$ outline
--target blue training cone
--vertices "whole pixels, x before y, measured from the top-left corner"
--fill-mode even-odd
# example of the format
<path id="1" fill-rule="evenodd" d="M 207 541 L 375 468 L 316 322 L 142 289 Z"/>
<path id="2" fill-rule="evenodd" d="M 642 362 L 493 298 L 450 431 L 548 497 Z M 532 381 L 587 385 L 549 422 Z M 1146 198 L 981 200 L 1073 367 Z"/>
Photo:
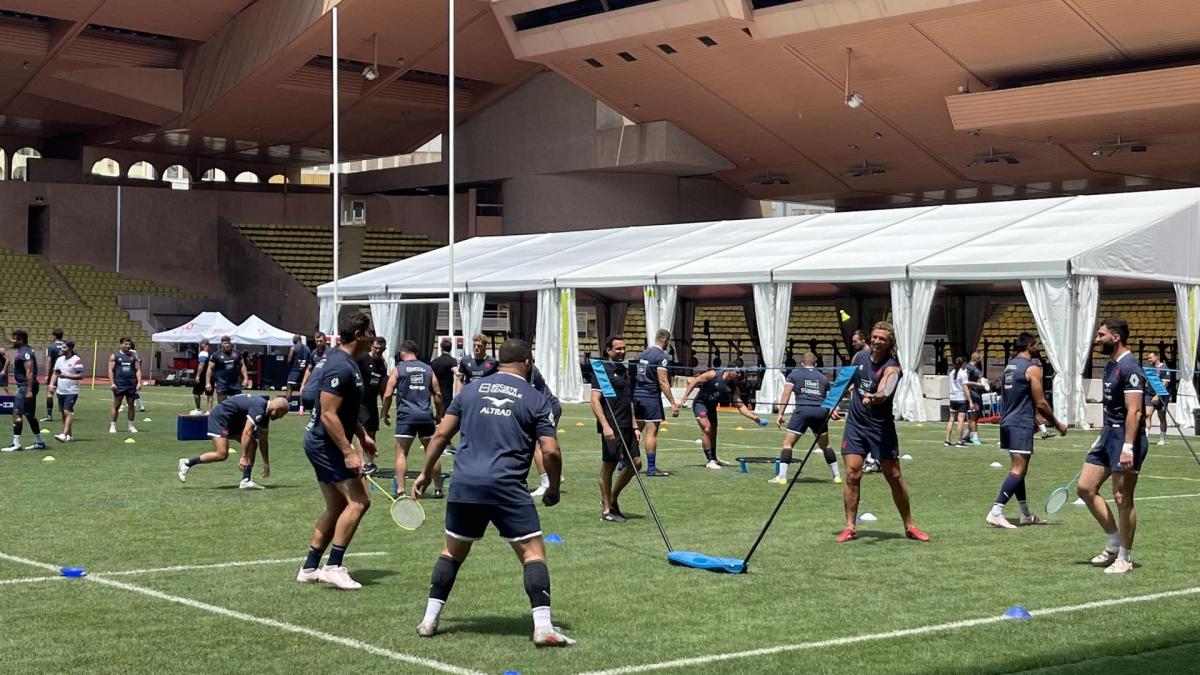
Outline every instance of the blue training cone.
<path id="1" fill-rule="evenodd" d="M 558 544 L 565 543 L 561 535 L 556 533 L 551 533 L 545 537 L 545 542 Z"/>
<path id="2" fill-rule="evenodd" d="M 1026 620 L 1032 618 L 1032 616 L 1029 611 L 1020 605 L 1017 605 L 1012 607 L 1003 614 L 1003 617 L 1014 620 Z"/>

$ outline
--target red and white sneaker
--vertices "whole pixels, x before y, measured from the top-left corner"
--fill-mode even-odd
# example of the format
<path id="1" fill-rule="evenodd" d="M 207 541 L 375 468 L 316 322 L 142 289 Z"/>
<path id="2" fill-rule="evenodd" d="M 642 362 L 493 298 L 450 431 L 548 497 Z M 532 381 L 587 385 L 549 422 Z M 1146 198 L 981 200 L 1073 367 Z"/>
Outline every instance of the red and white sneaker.
<path id="1" fill-rule="evenodd" d="M 568 637 L 562 633 L 560 628 L 556 627 L 552 627 L 547 630 L 535 631 L 532 638 L 534 643 L 537 647 L 564 647 L 576 644 L 576 641 Z"/>
<path id="2" fill-rule="evenodd" d="M 911 526 L 905 529 L 905 536 L 910 539 L 922 542 L 926 542 L 930 541 L 930 536 L 915 526 Z"/>
<path id="3" fill-rule="evenodd" d="M 857 539 L 857 533 L 855 528 L 847 527 L 835 538 L 835 542 L 842 543 Z"/>

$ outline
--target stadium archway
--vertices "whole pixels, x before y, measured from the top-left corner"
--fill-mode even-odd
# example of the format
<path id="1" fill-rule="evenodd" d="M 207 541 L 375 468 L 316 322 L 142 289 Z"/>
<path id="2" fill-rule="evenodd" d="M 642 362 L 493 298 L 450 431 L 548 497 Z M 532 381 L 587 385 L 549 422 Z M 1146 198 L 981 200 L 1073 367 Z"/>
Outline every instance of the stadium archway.
<path id="1" fill-rule="evenodd" d="M 228 180 L 227 174 L 221 169 L 217 168 L 212 168 L 203 173 L 200 182 L 227 182 Z"/>
<path id="2" fill-rule="evenodd" d="M 159 177 L 157 171 L 153 165 L 145 161 L 139 161 L 130 166 L 127 173 L 128 177 L 133 179 L 148 180 L 155 180 Z"/>
<path id="3" fill-rule="evenodd" d="M 172 189 L 185 190 L 189 189 L 192 178 L 190 173 L 187 168 L 179 164 L 175 164 L 168 167 L 163 173 L 162 180 L 170 184 Z"/>
<path id="4" fill-rule="evenodd" d="M 119 163 L 114 159 L 108 157 L 104 157 L 94 163 L 90 171 L 91 175 L 100 176 L 110 178 L 117 178 L 121 176 L 121 168 Z"/>
<path id="5" fill-rule="evenodd" d="M 29 147 L 24 147 L 17 150 L 13 153 L 11 164 L 11 177 L 15 180 L 26 180 L 27 172 L 27 158 L 41 158 L 40 152 L 33 148 Z"/>
<path id="6" fill-rule="evenodd" d="M 234 182 L 237 183 L 256 184 L 261 182 L 257 174 L 249 171 L 243 171 L 234 178 Z"/>
<path id="7" fill-rule="evenodd" d="M 282 174 L 275 174 L 268 179 L 268 184 L 286 184 L 289 182 L 286 177 Z"/>

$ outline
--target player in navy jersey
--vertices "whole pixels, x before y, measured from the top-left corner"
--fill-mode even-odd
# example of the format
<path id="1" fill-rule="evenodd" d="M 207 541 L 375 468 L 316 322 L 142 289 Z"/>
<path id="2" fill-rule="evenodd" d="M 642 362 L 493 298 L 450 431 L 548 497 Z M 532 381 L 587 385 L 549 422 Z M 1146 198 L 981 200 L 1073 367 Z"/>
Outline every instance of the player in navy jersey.
<path id="1" fill-rule="evenodd" d="M 600 481 L 602 510 L 601 519 L 606 522 L 625 522 L 626 518 L 620 509 L 618 500 L 621 493 L 642 465 L 639 447 L 641 435 L 636 426 L 632 400 L 632 377 L 625 363 L 626 351 L 624 340 L 619 337 L 609 337 L 605 344 L 605 356 L 607 361 L 600 364 L 616 396 L 605 400 L 597 374 L 593 371 L 590 379 L 592 388 L 590 399 L 591 409 L 597 421 L 597 432 L 601 434 L 601 462 Z M 619 465 L 624 465 L 614 485 L 612 475 Z"/>
<path id="2" fill-rule="evenodd" d="M 642 352 L 639 356 L 634 377 L 633 400 L 635 415 L 641 432 L 646 456 L 646 476 L 669 476 L 670 473 L 656 466 L 657 434 L 664 417 L 662 397 L 666 397 L 672 408 L 672 414 L 676 416 L 681 405 L 675 401 L 669 380 L 667 347 L 671 338 L 671 332 L 661 328 L 655 335 L 655 344 Z"/>
<path id="3" fill-rule="evenodd" d="M 0 389 L 5 395 L 9 394 L 9 367 L 7 349 L 0 347 Z"/>
<path id="4" fill-rule="evenodd" d="M 461 390 L 463 386 L 475 380 L 489 376 L 497 372 L 498 362 L 486 353 L 488 341 L 487 336 L 481 333 L 474 336 L 472 341 L 473 349 L 473 354 L 462 359 L 458 366 L 458 381 L 456 387 L 456 393 Z"/>
<path id="5" fill-rule="evenodd" d="M 400 359 L 389 375 L 383 394 L 384 424 L 390 424 L 391 403 L 394 397 L 396 405 L 395 442 L 395 469 L 400 495 L 406 491 L 407 456 L 415 439 L 419 439 L 423 447 L 428 450 L 437 421 L 441 419 L 445 404 L 442 399 L 440 383 L 430 365 L 417 358 L 418 345 L 412 339 L 402 342 L 398 351 Z M 443 482 L 440 462 L 433 475 L 435 489 L 433 497 L 439 499 L 443 497 Z"/>
<path id="6" fill-rule="evenodd" d="M 855 356 L 862 353 L 870 351 L 869 338 L 864 330 L 857 329 L 852 332 L 850 340 L 851 352 L 851 357 L 847 364 L 848 366 L 852 363 Z M 879 462 L 872 455 L 867 455 L 865 459 L 864 468 L 864 473 L 878 473 L 880 469 Z"/>
<path id="7" fill-rule="evenodd" d="M 446 510 L 444 547 L 433 569 L 426 612 L 416 631 L 425 638 L 436 634 L 440 616 L 459 570 L 475 543 L 483 537 L 489 523 L 494 525 L 502 538 L 509 542 L 524 568 L 524 583 L 534 619 L 533 641 L 536 646 L 565 646 L 575 643 L 552 624 L 550 609 L 550 583 L 538 513 L 524 484 L 535 446 L 540 446 L 551 482 L 542 499 L 546 507 L 558 504 L 561 462 L 550 401 L 527 381 L 532 369 L 532 356 L 527 342 L 511 338 L 500 347 L 498 374 L 466 384 L 450 404 L 426 452 L 424 468 L 412 486 L 412 498 L 418 499 L 436 472 L 436 463 L 455 431 L 461 434 Z"/>
<path id="8" fill-rule="evenodd" d="M 1153 426 L 1156 412 L 1160 426 L 1158 446 L 1165 446 L 1167 433 L 1167 413 L 1170 399 L 1164 400 L 1147 385 L 1144 392 L 1144 402 L 1147 434 Z M 1171 376 L 1170 371 L 1157 352 L 1149 352 L 1148 357 L 1149 365 L 1153 368 L 1165 387 L 1169 387 Z"/>
<path id="9" fill-rule="evenodd" d="M 309 358 L 300 383 L 301 398 L 299 410 L 300 414 L 315 406 L 318 395 L 318 384 L 320 379 L 318 369 L 322 366 L 331 347 L 327 336 L 322 332 L 318 331 L 314 336 L 315 347 L 309 352 Z"/>
<path id="10" fill-rule="evenodd" d="M 262 462 L 262 478 L 269 478 L 270 474 L 268 433 L 270 421 L 284 417 L 289 409 L 287 400 L 281 396 L 268 400 L 260 395 L 242 394 L 227 398 L 213 409 L 208 418 L 208 435 L 212 440 L 212 450 L 192 458 L 180 458 L 177 467 L 179 481 L 185 482 L 190 469 L 196 465 L 223 462 L 228 458 L 229 442 L 233 440 L 239 443 L 242 449 L 239 467 L 242 473 L 239 489 L 262 489 L 251 479 L 256 453 L 261 450 Z"/>
<path id="11" fill-rule="evenodd" d="M 5 453 L 24 450 L 45 449 L 46 445 L 40 433 L 41 429 L 36 413 L 36 403 L 39 386 L 37 357 L 28 344 L 28 333 L 23 330 L 16 330 L 11 334 L 13 347 L 16 351 L 14 357 L 14 378 L 16 386 L 16 395 L 13 402 L 13 445 L 2 449 Z M 28 420 L 36 442 L 28 447 L 22 446 L 21 438 L 24 420 Z"/>
<path id="12" fill-rule="evenodd" d="M 212 411 L 213 403 L 212 391 L 206 389 L 208 361 L 210 356 L 208 340 L 201 340 L 197 355 L 197 367 L 195 373 L 195 380 L 192 391 L 195 407 L 192 411 L 193 415 L 207 414 Z M 205 396 L 207 404 L 206 408 L 201 408 L 201 396 Z"/>
<path id="13" fill-rule="evenodd" d="M 768 482 L 774 484 L 785 484 L 795 444 L 807 430 L 813 433 L 829 467 L 835 484 L 842 484 L 835 451 L 829 446 L 828 419 L 841 419 L 836 407 L 831 412 L 822 407 L 830 385 L 828 377 L 815 368 L 816 355 L 808 351 L 801 358 L 801 365 L 788 374 L 778 407 L 777 426 L 782 430 L 785 426 L 785 412 L 788 408 L 789 400 L 794 392 L 796 399 L 796 406 L 786 426 L 787 432 L 781 452 L 778 474 Z"/>
<path id="14" fill-rule="evenodd" d="M 128 433 L 137 433 L 134 423 L 135 415 L 134 399 L 142 387 L 142 378 L 141 361 L 132 350 L 132 340 L 128 337 L 121 337 L 119 349 L 108 358 L 108 369 L 113 395 L 113 405 L 110 417 L 109 433 L 116 433 L 116 421 L 122 402 L 126 404 L 127 426 Z"/>
<path id="15" fill-rule="evenodd" d="M 978 421 L 982 415 L 983 395 L 987 388 L 987 384 L 983 377 L 982 364 L 982 356 L 980 352 L 973 352 L 965 365 L 965 369 L 968 377 L 965 389 L 967 408 L 967 418 L 969 431 L 963 434 L 960 440 L 977 446 L 983 444 L 978 434 Z"/>
<path id="16" fill-rule="evenodd" d="M 375 337 L 369 316 L 359 313 L 345 318 L 339 326 L 340 346 L 329 349 L 317 384 L 319 394 L 304 432 L 303 443 L 304 451 L 314 470 L 326 506 L 316 522 L 307 557 L 296 577 L 299 583 L 323 582 L 343 590 L 357 590 L 362 586 L 352 578 L 343 564 L 343 558 L 362 518 L 370 506 L 370 499 L 362 479 L 363 460 L 350 439 L 357 438 L 364 451 L 373 456 L 376 452 L 374 443 L 358 420 L 363 392 L 363 378 L 355 360 L 368 352 Z M 325 567 L 318 567 L 327 546 L 330 553 Z"/>
<path id="17" fill-rule="evenodd" d="M 230 396 L 242 393 L 242 387 L 250 388 L 252 384 L 244 361 L 240 352 L 235 350 L 229 336 L 221 336 L 219 350 L 210 356 L 207 374 L 207 390 L 216 392 L 218 403 Z"/>
<path id="18" fill-rule="evenodd" d="M 893 500 L 901 517 L 908 538 L 924 542 L 930 538 L 912 522 L 908 491 L 901 474 L 899 459 L 899 445 L 893 413 L 893 397 L 902 372 L 895 355 L 895 335 L 890 322 L 875 323 L 870 335 L 870 351 L 859 352 L 851 363 L 859 370 L 851 384 L 854 390 L 851 396 L 850 408 L 841 446 L 847 471 L 844 489 L 846 527 L 836 538 L 839 543 L 857 539 L 856 525 L 863 463 L 866 456 L 870 455 L 876 458 L 891 489 Z"/>
<path id="19" fill-rule="evenodd" d="M 1127 345 L 1129 330 L 1127 322 L 1119 318 L 1110 318 L 1101 322 L 1097 330 L 1096 341 L 1103 353 L 1111 357 L 1104 370 L 1103 391 L 1104 409 L 1102 434 L 1094 443 L 1083 464 L 1077 486 L 1078 494 L 1107 535 L 1106 545 L 1101 553 L 1091 559 L 1092 565 L 1104 567 L 1108 574 L 1123 574 L 1132 571 L 1131 553 L 1137 524 L 1134 497 L 1139 472 L 1148 451 L 1148 442 L 1144 425 L 1143 395 L 1146 386 L 1144 374 Z M 1112 479 L 1112 494 L 1118 510 L 1118 520 L 1114 518 L 1106 501 L 1099 493 L 1099 489 L 1111 475 Z"/>
<path id="20" fill-rule="evenodd" d="M 290 401 L 294 391 L 299 389 L 308 368 L 311 352 L 301 335 L 297 334 L 292 337 L 293 344 L 289 349 L 287 360 L 289 368 L 286 383 L 285 398 Z"/>
<path id="21" fill-rule="evenodd" d="M 1020 525 L 1038 525 L 1047 522 L 1030 511 L 1027 502 L 1025 479 L 1033 452 L 1036 417 L 1038 413 L 1058 430 L 1064 437 L 1067 433 L 1067 425 L 1058 421 L 1045 397 L 1042 383 L 1043 373 L 1039 358 L 1039 345 L 1036 337 L 1030 332 L 1021 332 L 1014 342 L 1015 356 L 1003 372 L 1002 391 L 1004 412 L 1000 426 L 1001 448 L 1010 454 L 1011 468 L 1002 485 L 998 496 L 985 520 L 994 527 L 1012 529 L 1016 527 L 1003 514 L 1003 508 L 1013 495 L 1017 497 L 1021 513 Z"/>
<path id="22" fill-rule="evenodd" d="M 65 345 L 63 338 L 64 333 L 62 329 L 55 329 L 52 333 L 53 339 L 46 349 L 46 356 L 43 369 L 49 378 L 54 371 L 54 367 L 59 357 L 64 353 Z M 45 422 L 49 422 L 53 421 L 54 394 L 48 390 L 46 398 L 46 416 L 40 421 Z"/>
<path id="23" fill-rule="evenodd" d="M 676 417 L 681 406 L 685 405 L 693 390 L 699 390 L 693 405 L 693 414 L 701 431 L 701 444 L 706 460 L 705 468 L 718 470 L 725 466 L 731 466 L 730 462 L 719 459 L 717 454 L 718 414 L 718 404 L 721 399 L 727 397 L 740 414 L 759 425 L 763 423 L 741 399 L 740 389 L 743 384 L 744 373 L 740 370 L 708 370 L 692 379 L 679 402 L 672 407 L 672 415 Z"/>

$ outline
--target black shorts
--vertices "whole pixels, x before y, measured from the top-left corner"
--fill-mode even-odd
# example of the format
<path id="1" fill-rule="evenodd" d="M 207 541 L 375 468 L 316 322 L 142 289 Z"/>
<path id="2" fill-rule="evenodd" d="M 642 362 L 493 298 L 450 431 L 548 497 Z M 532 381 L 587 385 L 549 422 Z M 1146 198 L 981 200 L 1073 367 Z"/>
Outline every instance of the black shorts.
<path id="1" fill-rule="evenodd" d="M 9 378 L 6 372 L 0 374 L 0 387 L 5 387 L 9 386 Z"/>
<path id="2" fill-rule="evenodd" d="M 697 402 L 693 404 L 692 412 L 697 421 L 702 420 L 708 420 L 711 426 L 714 428 L 718 427 L 718 405 L 715 403 Z"/>
<path id="3" fill-rule="evenodd" d="M 404 421 L 397 419 L 395 429 L 395 436 L 398 438 L 415 438 L 426 439 L 432 436 L 436 427 L 433 422 L 420 422 L 416 423 Z"/>
<path id="4" fill-rule="evenodd" d="M 982 415 L 983 405 L 983 401 L 982 397 L 973 397 L 971 398 L 972 406 L 968 413 L 972 419 L 979 419 Z"/>
<path id="5" fill-rule="evenodd" d="M 38 392 L 36 388 L 33 391 L 33 397 L 27 397 L 25 389 L 18 388 L 13 403 L 13 411 L 14 415 L 19 415 L 32 416 L 36 415 Z"/>
<path id="6" fill-rule="evenodd" d="M 74 412 L 74 408 L 79 394 L 58 394 L 57 397 L 60 410 L 64 413 L 70 412 Z"/>
<path id="7" fill-rule="evenodd" d="M 488 504 L 465 502 L 447 502 L 445 517 L 445 534 L 461 541 L 477 541 L 482 538 L 489 523 L 494 525 L 502 538 L 511 542 L 524 541 L 541 535 L 540 520 L 536 509 L 531 500 L 524 503 L 496 504 Z"/>
<path id="8" fill-rule="evenodd" d="M 949 410 L 951 414 L 968 413 L 969 407 L 966 400 L 958 401 L 951 400 L 949 403 Z"/>
<path id="9" fill-rule="evenodd" d="M 205 385 L 203 381 L 197 381 L 193 384 L 192 391 L 192 396 L 200 396 L 205 394 L 206 390 Z"/>
<path id="10" fill-rule="evenodd" d="M 664 409 L 661 397 L 640 397 L 633 397 L 634 416 L 636 420 L 642 422 L 661 422 L 664 418 Z"/>
<path id="11" fill-rule="evenodd" d="M 311 450 L 305 447 L 305 454 L 312 465 L 318 482 L 331 485 L 350 479 L 359 477 L 359 472 L 346 468 L 344 455 L 340 451 L 323 449 L 317 450 Z"/>
<path id="12" fill-rule="evenodd" d="M 890 429 L 886 428 L 880 431 L 866 429 L 857 424 L 848 423 L 844 429 L 841 447 L 843 455 L 871 456 L 878 460 L 894 460 L 899 458 L 899 446 L 898 439 L 894 426 Z"/>
<path id="13" fill-rule="evenodd" d="M 1144 407 L 1152 407 L 1155 411 L 1164 412 L 1167 410 L 1167 403 L 1161 398 L 1159 398 L 1157 403 L 1154 402 L 1153 397 L 1146 397 L 1144 400 Z"/>
<path id="14" fill-rule="evenodd" d="M 359 413 L 358 420 L 367 432 L 374 434 L 379 430 L 380 422 L 378 407 L 374 405 L 361 405 Z"/>
<path id="15" fill-rule="evenodd" d="M 819 436 L 828 432 L 828 411 L 823 407 L 804 406 L 797 408 L 790 418 L 787 427 L 788 432 L 801 435 L 810 430 L 815 435 Z"/>
<path id="16" fill-rule="evenodd" d="M 1086 463 L 1105 467 L 1114 473 L 1124 471 L 1120 466 L 1120 456 L 1125 437 L 1125 427 L 1105 425 L 1101 434 L 1085 459 Z M 1138 474 L 1148 452 L 1148 438 L 1143 427 L 1138 432 L 1132 447 L 1134 459 L 1132 471 Z"/>
<path id="17" fill-rule="evenodd" d="M 612 441 L 608 441 L 601 435 L 602 462 L 615 463 L 626 461 L 625 452 L 626 446 L 631 457 L 640 457 L 640 448 L 633 428 L 614 429 L 616 435 Z"/>
<path id="18" fill-rule="evenodd" d="M 133 397 L 137 395 L 137 391 L 136 384 L 128 384 L 118 383 L 114 392 L 114 398 L 129 397 Z"/>
<path id="19" fill-rule="evenodd" d="M 1032 455 L 1034 447 L 1034 431 L 1032 427 L 1027 428 L 1001 425 L 1000 430 L 1000 446 L 1002 450 L 1015 454 Z"/>

